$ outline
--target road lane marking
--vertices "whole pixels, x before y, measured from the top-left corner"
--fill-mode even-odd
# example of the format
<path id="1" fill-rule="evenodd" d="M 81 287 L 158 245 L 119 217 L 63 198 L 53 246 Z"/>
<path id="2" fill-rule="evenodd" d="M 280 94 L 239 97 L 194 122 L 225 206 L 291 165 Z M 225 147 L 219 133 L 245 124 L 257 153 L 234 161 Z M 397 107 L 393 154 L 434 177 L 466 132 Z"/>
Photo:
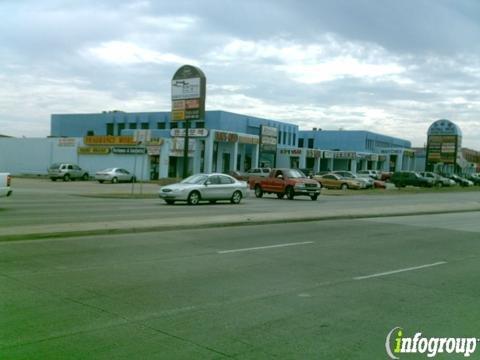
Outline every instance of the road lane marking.
<path id="1" fill-rule="evenodd" d="M 355 277 L 352 279 L 357 280 L 361 280 L 378 277 L 386 276 L 398 273 L 417 270 L 446 264 L 448 263 L 444 261 L 440 261 L 440 262 L 413 267 L 401 269 L 385 272 L 368 275 Z"/>
<path id="2" fill-rule="evenodd" d="M 222 254 L 239 252 L 250 251 L 261 250 L 266 249 L 283 247 L 310 244 L 315 243 L 312 241 L 309 241 L 305 242 L 288 243 L 280 244 L 267 246 L 257 247 L 238 249 L 218 251 L 217 252 L 218 254 Z"/>

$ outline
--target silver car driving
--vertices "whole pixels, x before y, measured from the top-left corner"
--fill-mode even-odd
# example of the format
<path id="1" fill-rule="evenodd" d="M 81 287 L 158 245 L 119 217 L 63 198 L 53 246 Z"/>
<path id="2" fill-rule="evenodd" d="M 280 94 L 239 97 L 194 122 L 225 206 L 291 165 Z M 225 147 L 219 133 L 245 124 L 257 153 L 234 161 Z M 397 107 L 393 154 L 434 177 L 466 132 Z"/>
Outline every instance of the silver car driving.
<path id="1" fill-rule="evenodd" d="M 133 174 L 126 170 L 122 168 L 109 168 L 98 172 L 95 174 L 95 178 L 100 184 L 106 181 L 110 181 L 111 183 L 126 182 L 135 182 L 137 178 Z"/>
<path id="2" fill-rule="evenodd" d="M 189 177 L 178 183 L 173 184 L 161 187 L 159 191 L 159 197 L 165 200 L 166 204 L 174 204 L 175 201 L 186 201 L 191 205 L 196 205 L 201 201 L 205 200 L 214 203 L 218 200 L 229 200 L 234 204 L 239 204 L 242 198 L 247 195 L 247 182 L 237 180 L 229 175 L 217 173 L 212 174 L 197 174 Z"/>

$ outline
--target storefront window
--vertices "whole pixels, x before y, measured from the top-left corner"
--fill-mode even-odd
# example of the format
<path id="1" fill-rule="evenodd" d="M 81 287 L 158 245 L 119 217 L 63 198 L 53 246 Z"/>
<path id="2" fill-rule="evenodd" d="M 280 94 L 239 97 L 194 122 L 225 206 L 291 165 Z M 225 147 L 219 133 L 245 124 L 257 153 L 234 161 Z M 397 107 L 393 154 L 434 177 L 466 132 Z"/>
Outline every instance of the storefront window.
<path id="1" fill-rule="evenodd" d="M 120 123 L 118 124 L 117 125 L 117 135 L 120 136 L 122 131 L 125 129 L 125 123 Z"/>

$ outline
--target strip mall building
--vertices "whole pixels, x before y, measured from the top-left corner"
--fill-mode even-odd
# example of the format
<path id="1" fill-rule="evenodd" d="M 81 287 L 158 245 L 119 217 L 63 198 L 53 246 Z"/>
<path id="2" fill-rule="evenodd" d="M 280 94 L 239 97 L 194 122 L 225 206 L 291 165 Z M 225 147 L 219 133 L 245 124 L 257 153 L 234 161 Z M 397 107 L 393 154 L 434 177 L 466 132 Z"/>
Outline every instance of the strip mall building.
<path id="1" fill-rule="evenodd" d="M 374 169 L 392 171 L 415 169 L 415 158 L 410 141 L 366 131 L 343 131 L 315 130 L 303 131 L 294 124 L 222 111 L 206 111 L 205 121 L 195 121 L 191 123 L 189 147 L 189 172 L 227 172 L 234 169 L 242 171 L 258 166 L 273 167 L 311 168 L 316 171 Z M 91 173 L 110 167 L 121 167 L 135 173 L 139 179 L 155 179 L 180 176 L 183 168 L 184 151 L 183 122 L 171 122 L 170 112 L 155 112 L 125 113 L 118 110 L 93 114 L 56 114 L 51 116 L 51 134 L 49 138 L 36 139 L 1 138 L 0 143 L 0 169 L 16 174 L 45 174 L 49 165 L 55 162 L 67 162 L 77 164 Z"/>

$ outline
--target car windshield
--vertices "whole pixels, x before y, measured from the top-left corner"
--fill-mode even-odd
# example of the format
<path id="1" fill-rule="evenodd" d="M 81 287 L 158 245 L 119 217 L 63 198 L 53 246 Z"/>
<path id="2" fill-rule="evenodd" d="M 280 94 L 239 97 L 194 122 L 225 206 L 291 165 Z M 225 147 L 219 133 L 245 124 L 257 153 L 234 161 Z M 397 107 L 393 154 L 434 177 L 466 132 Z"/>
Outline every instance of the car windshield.
<path id="1" fill-rule="evenodd" d="M 307 177 L 300 171 L 295 169 L 291 169 L 284 171 L 285 175 L 289 178 L 303 178 Z"/>
<path id="2" fill-rule="evenodd" d="M 205 182 L 207 180 L 208 176 L 206 175 L 193 175 L 181 181 L 180 183 L 185 184 L 201 184 Z"/>

